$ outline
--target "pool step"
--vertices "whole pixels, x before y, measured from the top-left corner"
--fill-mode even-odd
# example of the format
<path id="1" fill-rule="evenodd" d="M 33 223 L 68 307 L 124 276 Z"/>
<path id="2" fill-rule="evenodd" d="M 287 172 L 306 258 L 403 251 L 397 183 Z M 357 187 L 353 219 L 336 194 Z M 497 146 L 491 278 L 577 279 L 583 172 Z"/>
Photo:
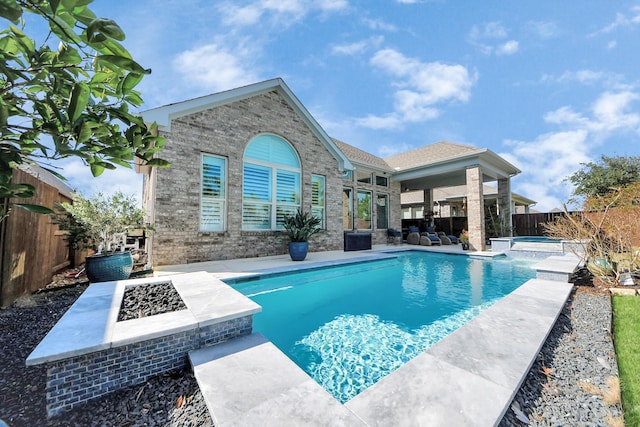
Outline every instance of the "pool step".
<path id="1" fill-rule="evenodd" d="M 189 356 L 195 376 L 215 425 L 224 426 L 270 425 L 277 426 L 287 425 L 324 426 L 328 425 L 341 426 L 361 426 L 365 425 L 358 417 L 336 400 L 274 345 L 260 334 L 255 333 L 219 344 L 190 352 Z"/>

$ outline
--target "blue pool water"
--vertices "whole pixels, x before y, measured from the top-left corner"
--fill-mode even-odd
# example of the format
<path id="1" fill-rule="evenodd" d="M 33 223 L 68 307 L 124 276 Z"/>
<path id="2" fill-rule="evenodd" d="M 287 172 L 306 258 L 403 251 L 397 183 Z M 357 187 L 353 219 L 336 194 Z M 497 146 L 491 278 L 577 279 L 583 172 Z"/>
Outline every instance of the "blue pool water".
<path id="1" fill-rule="evenodd" d="M 254 330 L 263 334 L 320 384 L 340 401 L 345 402 L 393 371 L 474 317 L 489 306 L 534 276 L 530 261 L 503 258 L 490 260 L 457 255 L 408 252 L 388 260 L 361 263 L 237 282 L 232 286 L 262 306 L 263 310 L 254 317 Z"/>

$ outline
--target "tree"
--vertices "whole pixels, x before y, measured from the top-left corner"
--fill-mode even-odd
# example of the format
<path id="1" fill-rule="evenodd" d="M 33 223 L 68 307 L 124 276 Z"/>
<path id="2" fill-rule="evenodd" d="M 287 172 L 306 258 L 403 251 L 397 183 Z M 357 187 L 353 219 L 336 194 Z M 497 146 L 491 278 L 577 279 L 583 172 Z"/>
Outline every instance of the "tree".
<path id="1" fill-rule="evenodd" d="M 586 198 L 603 196 L 609 193 L 613 190 L 624 187 L 632 183 L 640 181 L 640 157 L 610 157 L 602 155 L 600 161 L 596 163 L 592 162 L 580 164 L 584 167 L 571 175 L 568 179 L 575 187 L 572 195 Z"/>
<path id="2" fill-rule="evenodd" d="M 151 230 L 151 226 L 144 223 L 144 212 L 137 204 L 133 195 L 126 195 L 118 191 L 110 196 L 100 193 L 91 198 L 86 198 L 78 193 L 74 194 L 73 203 L 63 203 L 58 206 L 61 212 L 54 217 L 55 222 L 59 225 L 61 230 L 67 231 L 66 241 L 72 249 L 80 249 L 93 248 L 100 252 L 104 251 L 111 252 L 120 241 L 121 235 L 132 229 L 138 229 Z"/>
<path id="3" fill-rule="evenodd" d="M 142 118 L 131 113 L 130 107 L 139 107 L 143 101 L 135 87 L 150 70 L 139 65 L 119 42 L 126 38 L 118 24 L 112 20 L 97 17 L 88 7 L 92 0 L 0 0 L 0 16 L 10 25 L 0 32 L 0 199 L 32 197 L 35 191 L 34 186 L 11 182 L 15 168 L 24 163 L 36 162 L 60 178 L 65 178 L 51 167 L 53 161 L 64 158 L 77 157 L 90 167 L 93 176 L 98 176 L 106 169 L 115 169 L 117 165 L 130 167 L 136 159 L 149 166 L 167 167 L 169 163 L 156 157 L 165 141 L 158 136 L 156 124 L 147 126 Z M 48 24 L 49 31 L 44 39 L 37 43 L 24 32 L 26 28 L 24 17 L 27 13 L 36 15 Z M 42 207 L 21 203 L 17 205 L 37 212 L 48 211 Z"/>
<path id="4" fill-rule="evenodd" d="M 605 279 L 612 277 L 617 281 L 623 272 L 635 271 L 640 268 L 640 229 L 639 225 L 640 211 L 640 182 L 635 182 L 626 186 L 615 189 L 601 196 L 592 196 L 587 199 L 584 212 L 568 213 L 565 206 L 565 216 L 559 217 L 552 223 L 544 224 L 545 233 L 551 237 L 559 238 L 571 241 L 576 255 L 583 257 L 592 273 Z"/>

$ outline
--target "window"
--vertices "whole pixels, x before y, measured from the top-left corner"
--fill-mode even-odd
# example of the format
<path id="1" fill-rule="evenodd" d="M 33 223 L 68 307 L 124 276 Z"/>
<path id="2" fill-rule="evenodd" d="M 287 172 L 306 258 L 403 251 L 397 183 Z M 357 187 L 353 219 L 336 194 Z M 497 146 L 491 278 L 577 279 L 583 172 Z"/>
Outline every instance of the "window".
<path id="1" fill-rule="evenodd" d="M 312 175 L 312 210 L 311 212 L 313 216 L 319 218 L 321 221 L 321 227 L 325 228 L 325 176 Z"/>
<path id="2" fill-rule="evenodd" d="M 200 231 L 221 231 L 225 230 L 225 213 L 226 191 L 226 159 L 221 157 L 206 154 L 202 154 L 201 180 L 200 217 Z"/>
<path id="3" fill-rule="evenodd" d="M 382 176 L 376 175 L 376 184 L 377 186 L 381 186 L 388 187 L 388 178 L 384 176 Z"/>
<path id="4" fill-rule="evenodd" d="M 255 137 L 247 146 L 244 156 L 242 226 L 244 230 L 266 230 L 283 229 L 283 223 L 285 216 L 295 214 L 300 205 L 300 164 L 298 156 L 290 144 L 278 136 L 265 134 Z"/>
<path id="5" fill-rule="evenodd" d="M 353 210 L 352 189 L 345 187 L 343 190 L 343 226 L 344 230 L 353 230 Z"/>
<path id="6" fill-rule="evenodd" d="M 388 195 L 384 194 L 376 194 L 376 229 L 387 229 L 389 222 L 388 216 L 389 210 Z"/>
<path id="7" fill-rule="evenodd" d="M 358 171 L 357 169 L 356 173 L 357 181 L 361 183 L 371 184 L 372 182 L 372 174 L 371 172 L 363 171 Z"/>
<path id="8" fill-rule="evenodd" d="M 372 211 L 372 203 L 371 192 L 365 191 L 358 191 L 357 196 L 357 229 L 371 229 L 372 225 L 371 217 Z"/>

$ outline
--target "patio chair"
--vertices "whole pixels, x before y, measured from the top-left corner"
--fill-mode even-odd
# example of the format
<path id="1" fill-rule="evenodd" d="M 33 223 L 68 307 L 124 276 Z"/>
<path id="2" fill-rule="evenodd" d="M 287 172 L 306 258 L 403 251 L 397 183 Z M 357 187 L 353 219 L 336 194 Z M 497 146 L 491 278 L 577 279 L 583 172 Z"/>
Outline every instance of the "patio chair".
<path id="1" fill-rule="evenodd" d="M 419 241 L 420 245 L 425 246 L 430 246 L 432 245 L 432 241 L 429 237 L 425 235 L 421 235 Z"/>
<path id="2" fill-rule="evenodd" d="M 450 245 L 452 244 L 452 240 L 443 232 L 438 232 L 437 235 L 441 241 L 442 245 Z"/>
<path id="3" fill-rule="evenodd" d="M 438 236 L 436 233 L 424 232 L 422 232 L 421 235 L 426 237 L 429 239 L 430 239 L 432 245 L 442 245 L 443 242 L 442 241 Z"/>
<path id="4" fill-rule="evenodd" d="M 410 232 L 407 237 L 407 244 L 415 245 L 419 245 L 420 244 L 420 240 L 421 238 L 420 233 L 416 232 Z"/>

